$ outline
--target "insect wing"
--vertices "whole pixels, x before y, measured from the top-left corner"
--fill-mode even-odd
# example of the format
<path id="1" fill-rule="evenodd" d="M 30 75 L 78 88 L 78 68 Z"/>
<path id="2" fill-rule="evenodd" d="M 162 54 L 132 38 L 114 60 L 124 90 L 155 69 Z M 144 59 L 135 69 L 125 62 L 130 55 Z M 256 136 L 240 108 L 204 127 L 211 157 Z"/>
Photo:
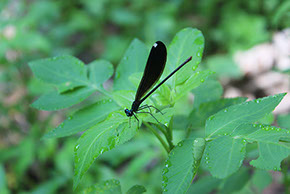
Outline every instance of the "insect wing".
<path id="1" fill-rule="evenodd" d="M 157 41 L 152 47 L 148 58 L 144 72 L 135 97 L 135 101 L 139 101 L 155 84 L 158 81 L 162 74 L 166 63 L 167 54 L 166 47 L 161 41 Z"/>

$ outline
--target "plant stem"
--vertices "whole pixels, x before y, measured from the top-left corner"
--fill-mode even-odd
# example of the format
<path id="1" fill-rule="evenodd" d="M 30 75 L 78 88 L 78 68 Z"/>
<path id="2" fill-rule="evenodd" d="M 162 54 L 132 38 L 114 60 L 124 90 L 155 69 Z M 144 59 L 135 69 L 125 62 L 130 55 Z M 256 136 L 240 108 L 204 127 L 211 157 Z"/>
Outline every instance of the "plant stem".
<path id="1" fill-rule="evenodd" d="M 168 141 L 170 148 L 170 150 L 174 148 L 174 146 L 172 142 L 173 140 L 173 129 L 172 131 L 173 123 L 173 118 L 171 118 L 169 125 L 169 127 L 167 127 L 168 135 Z"/>
<path id="2" fill-rule="evenodd" d="M 171 140 L 168 132 L 168 128 L 166 127 L 167 130 L 165 131 L 160 125 L 156 124 L 155 126 L 163 133 L 169 145 L 170 150 L 172 150 L 174 146 L 172 143 L 172 138 Z"/>
<path id="3" fill-rule="evenodd" d="M 165 149 L 169 154 L 170 150 L 167 144 L 166 143 L 158 133 L 159 132 L 156 132 L 154 128 L 149 124 L 147 122 L 143 122 L 144 125 L 156 136 Z"/>
<path id="4" fill-rule="evenodd" d="M 166 130 L 163 129 L 159 124 L 155 124 L 155 126 L 165 135 L 163 136 L 167 136 L 167 134 Z"/>
<path id="5" fill-rule="evenodd" d="M 155 126 L 163 133 L 166 138 L 167 141 L 169 145 L 170 150 L 172 150 L 174 146 L 172 142 L 172 139 L 170 139 L 169 133 L 166 132 L 161 126 L 161 125 L 156 124 Z"/>

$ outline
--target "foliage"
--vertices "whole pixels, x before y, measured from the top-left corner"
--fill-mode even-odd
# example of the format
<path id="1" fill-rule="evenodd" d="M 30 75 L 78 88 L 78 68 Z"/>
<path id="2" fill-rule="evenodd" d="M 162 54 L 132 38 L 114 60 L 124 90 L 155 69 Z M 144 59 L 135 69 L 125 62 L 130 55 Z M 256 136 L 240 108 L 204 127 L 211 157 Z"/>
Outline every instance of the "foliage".
<path id="1" fill-rule="evenodd" d="M 192 2 L 180 0 L 168 1 L 108 1 L 100 0 L 96 1 L 84 0 L 66 1 L 46 0 L 14 1 L 2 0 L 0 4 L 0 101 L 0 193 L 72 193 L 74 176 L 75 186 L 82 179 L 75 193 L 80 193 L 97 188 L 114 188 L 126 193 L 142 193 L 146 189 L 148 193 L 160 193 L 162 186 L 169 192 L 178 188 L 189 193 L 197 191 L 207 193 L 214 190 L 220 192 L 242 192 L 263 191 L 271 182 L 271 175 L 267 171 L 258 169 L 279 169 L 281 160 L 286 157 L 290 139 L 285 129 L 289 129 L 289 115 L 278 115 L 277 122 L 282 129 L 275 127 L 276 120 L 271 113 L 262 118 L 262 114 L 270 111 L 260 111 L 259 119 L 248 124 L 238 121 L 237 129 L 247 132 L 242 134 L 227 132 L 210 137 L 204 135 L 205 131 L 211 131 L 209 116 L 216 114 L 218 118 L 226 108 L 244 106 L 245 98 L 222 98 L 223 88 L 218 78 L 242 79 L 242 74 L 232 60 L 232 54 L 238 50 L 249 48 L 258 43 L 270 40 L 270 35 L 275 31 L 289 27 L 288 1 L 240 1 L 236 0 L 222 3 L 210 0 Z M 163 76 L 165 76 L 190 55 L 194 56 L 194 61 L 169 80 L 147 100 L 146 104 L 154 104 L 166 114 L 153 113 L 155 117 L 166 126 L 161 125 L 147 115 L 138 115 L 140 125 L 138 130 L 136 121 L 132 118 L 130 128 L 128 118 L 123 114 L 123 109 L 130 106 L 144 68 L 150 47 L 157 40 L 161 40 L 168 45 L 168 61 Z M 237 170 L 231 175 L 227 173 L 214 171 L 211 165 L 220 165 L 213 162 L 215 151 L 207 146 L 219 144 L 222 139 L 227 143 L 220 148 L 245 148 L 243 164 L 239 169 L 238 161 L 230 167 Z M 165 161 L 170 161 L 174 164 L 182 163 L 189 166 L 190 162 L 197 161 L 196 166 L 190 166 L 191 172 L 180 169 L 175 165 L 171 165 L 166 175 Z M 194 29 L 180 30 L 188 26 L 192 26 L 201 30 L 206 38 L 205 54 L 203 51 L 203 35 L 197 30 L 193 33 L 188 33 Z M 171 175 L 180 172 L 183 176 L 183 182 L 177 181 Z M 282 94 L 270 97 L 276 105 Z M 285 159 L 281 166 L 283 174 L 289 159 Z M 227 178 L 219 179 L 212 176 L 207 173 L 218 176 L 228 174 Z M 279 185 L 287 187 L 287 175 Z M 73 171 L 75 163 L 78 170 L 75 177 Z M 203 56 L 205 63 L 197 66 Z M 189 98 L 194 94 L 194 104 Z M 243 145 L 237 140 L 247 140 Z M 277 155 L 267 158 L 274 151 Z M 241 154 L 237 153 L 236 158 L 241 159 Z M 259 99 L 268 103 L 269 99 Z M 198 144 L 204 140 L 206 145 Z M 74 165 L 74 146 L 76 160 Z M 185 157 L 183 150 L 189 153 Z M 175 156 L 184 156 L 184 160 Z M 229 159 L 229 164 L 236 162 Z M 54 138 L 72 136 L 68 138 Z"/>
<path id="2" fill-rule="evenodd" d="M 235 173 L 241 166 L 246 154 L 246 144 L 251 143 L 258 143 L 259 158 L 250 162 L 252 166 L 267 170 L 280 170 L 280 162 L 290 154 L 290 147 L 278 141 L 283 137 L 290 138 L 290 131 L 270 126 L 259 125 L 255 123 L 273 111 L 286 94 L 279 94 L 251 101 L 245 102 L 245 98 L 227 99 L 222 99 L 217 95 L 217 100 L 201 103 L 198 109 L 193 110 L 188 120 L 199 119 L 200 123 L 196 124 L 191 122 L 190 127 L 201 127 L 205 125 L 205 136 L 186 138 L 174 147 L 172 143 L 172 117 L 174 113 L 174 105 L 177 100 L 201 84 L 210 76 L 211 72 L 207 70 L 194 72 L 200 62 L 201 55 L 204 40 L 200 31 L 190 28 L 186 28 L 176 34 L 168 50 L 169 55 L 168 60 L 165 72 L 171 72 L 167 69 L 174 69 L 186 56 L 184 51 L 188 51 L 187 56 L 195 55 L 192 61 L 183 72 L 178 72 L 165 86 L 171 90 L 168 94 L 166 90 L 158 90 L 153 98 L 157 96 L 163 96 L 162 100 L 169 103 L 170 109 L 162 109 L 165 113 L 160 119 L 160 114 L 154 113 L 159 120 L 166 125 L 162 126 L 148 115 L 138 116 L 142 123 L 155 134 L 166 150 L 170 152 L 162 172 L 162 185 L 164 193 L 185 193 L 189 188 L 191 183 L 199 168 L 200 164 L 215 177 L 223 179 Z M 74 114 L 73 119 L 69 118 L 58 127 L 44 136 L 45 138 L 57 136 L 59 137 L 86 130 L 77 141 L 74 152 L 75 158 L 74 188 L 76 189 L 87 170 L 100 155 L 132 139 L 136 134 L 141 123 L 134 120 L 128 121 L 126 115 L 121 111 L 125 107 L 129 107 L 133 99 L 133 93 L 129 90 L 118 90 L 122 85 L 126 85 L 125 89 L 137 89 L 133 82 L 130 87 L 127 83 L 131 80 L 127 79 L 135 72 L 124 71 L 129 68 L 140 72 L 144 67 L 139 67 L 135 61 L 139 61 L 138 54 L 146 52 L 146 46 L 138 40 L 133 40 L 125 54 L 124 58 L 119 65 L 114 80 L 116 87 L 111 91 L 105 90 L 102 85 L 112 74 L 109 62 L 103 61 L 99 62 L 99 68 L 93 68 L 95 63 L 85 66 L 76 59 L 65 56 L 31 62 L 30 66 L 37 78 L 55 87 L 54 96 L 46 93 L 31 105 L 41 110 L 55 110 L 71 106 L 84 100 L 95 91 L 101 92 L 108 100 L 96 103 L 93 107 L 87 106 Z M 111 192 L 117 188 L 116 192 L 121 192 L 119 183 L 109 181 L 105 183 L 105 187 L 97 185 L 92 188 L 87 189 L 87 192 L 98 191 Z M 83 111 L 85 115 L 102 114 L 104 117 L 92 121 L 78 113 Z M 71 125 L 75 123 L 78 129 L 63 130 L 65 125 Z M 154 126 L 158 127 L 165 137 L 167 143 L 160 137 Z M 56 67 L 60 62 L 65 67 L 71 65 L 66 71 Z M 59 78 L 53 74 L 66 74 L 63 78 Z M 125 72 L 127 76 L 120 76 Z M 136 77 L 133 81 L 141 79 Z M 84 93 L 84 97 L 78 95 Z M 121 110 L 113 110 L 117 107 Z M 113 101 L 116 105 L 109 103 Z M 177 56 L 176 53 L 183 53 Z"/>

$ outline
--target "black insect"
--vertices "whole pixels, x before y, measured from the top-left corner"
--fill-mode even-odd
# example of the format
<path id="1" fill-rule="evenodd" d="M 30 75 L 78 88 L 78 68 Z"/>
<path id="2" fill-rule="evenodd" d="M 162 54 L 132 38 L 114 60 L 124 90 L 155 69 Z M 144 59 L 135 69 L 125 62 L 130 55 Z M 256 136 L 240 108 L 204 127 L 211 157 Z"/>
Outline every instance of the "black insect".
<path id="1" fill-rule="evenodd" d="M 139 121 L 135 113 L 147 113 L 151 115 L 158 123 L 158 120 L 152 115 L 150 107 L 155 109 L 162 114 L 158 109 L 151 105 L 146 105 L 140 106 L 144 100 L 145 100 L 156 90 L 166 81 L 182 67 L 192 59 L 192 56 L 187 59 L 178 67 L 164 79 L 149 92 L 148 91 L 154 86 L 161 76 L 163 72 L 166 62 L 167 55 L 166 46 L 161 41 L 157 41 L 152 47 L 149 55 L 143 75 L 136 94 L 135 99 L 132 104 L 131 109 L 125 109 L 125 112 L 128 117 L 132 117 L 133 115 L 137 120 L 139 124 Z M 147 109 L 145 108 L 149 108 L 149 112 L 140 112 L 140 110 Z M 146 97 L 144 95 L 147 93 Z"/>

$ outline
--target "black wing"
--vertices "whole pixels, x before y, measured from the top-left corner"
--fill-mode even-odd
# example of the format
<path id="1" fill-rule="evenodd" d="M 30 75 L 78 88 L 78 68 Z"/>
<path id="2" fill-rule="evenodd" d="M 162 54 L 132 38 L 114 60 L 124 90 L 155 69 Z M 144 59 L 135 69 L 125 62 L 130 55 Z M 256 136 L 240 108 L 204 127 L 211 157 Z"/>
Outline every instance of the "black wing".
<path id="1" fill-rule="evenodd" d="M 145 69 L 135 97 L 135 101 L 140 101 L 140 100 L 148 91 L 148 90 L 152 88 L 162 75 L 166 62 L 167 54 L 166 47 L 161 41 L 157 41 L 152 47 L 149 55 Z"/>

